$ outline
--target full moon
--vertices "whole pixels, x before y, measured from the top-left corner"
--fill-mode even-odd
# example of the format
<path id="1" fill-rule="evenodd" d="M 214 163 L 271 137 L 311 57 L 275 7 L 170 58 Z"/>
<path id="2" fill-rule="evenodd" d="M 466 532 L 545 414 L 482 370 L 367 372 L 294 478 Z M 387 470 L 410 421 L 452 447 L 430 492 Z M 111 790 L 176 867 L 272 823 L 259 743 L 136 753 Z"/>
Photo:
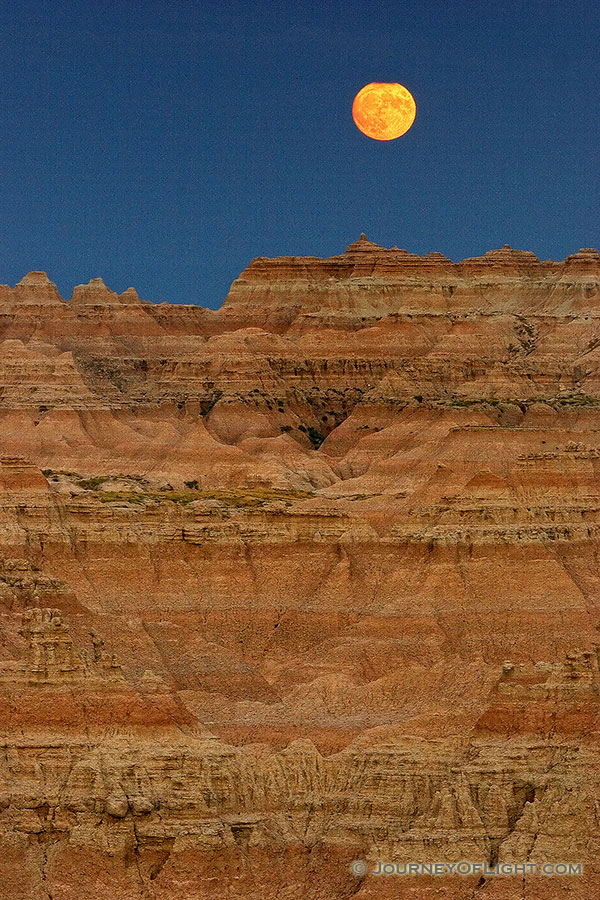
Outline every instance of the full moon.
<path id="1" fill-rule="evenodd" d="M 416 104 L 410 92 L 403 86 L 397 83 L 369 83 L 358 92 L 353 102 L 352 115 L 355 123 L 359 130 L 369 137 L 378 140 L 394 140 L 407 132 L 413 124 L 416 114 Z"/>

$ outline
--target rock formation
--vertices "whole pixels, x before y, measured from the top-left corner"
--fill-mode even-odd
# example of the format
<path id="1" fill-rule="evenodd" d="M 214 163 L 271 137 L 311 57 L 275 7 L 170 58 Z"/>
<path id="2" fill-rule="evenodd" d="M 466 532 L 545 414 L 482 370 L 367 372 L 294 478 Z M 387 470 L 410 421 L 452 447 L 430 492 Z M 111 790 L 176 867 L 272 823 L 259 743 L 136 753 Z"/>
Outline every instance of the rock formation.
<path id="1" fill-rule="evenodd" d="M 586 248 L 557 263 L 506 247 L 460 262 L 380 247 L 362 236 L 336 258 L 255 259 L 235 282 L 221 310 L 145 302 L 132 288 L 119 295 L 95 278 L 65 302 L 44 273 L 32 272 L 13 288 L 0 286 L 0 891 L 5 900 L 165 900 L 405 898 L 415 900 L 588 899 L 600 895 L 600 354 L 600 253 Z M 376 876 L 376 862 L 581 863 L 582 875 Z M 367 874 L 352 873 L 352 860 L 366 860 Z"/>

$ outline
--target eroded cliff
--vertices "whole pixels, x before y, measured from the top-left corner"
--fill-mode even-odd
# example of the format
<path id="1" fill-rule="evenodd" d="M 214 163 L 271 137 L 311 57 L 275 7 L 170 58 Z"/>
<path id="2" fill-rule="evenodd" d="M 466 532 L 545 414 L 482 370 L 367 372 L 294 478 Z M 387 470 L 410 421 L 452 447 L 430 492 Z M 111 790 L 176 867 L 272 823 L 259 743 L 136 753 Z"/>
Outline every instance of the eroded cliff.
<path id="1" fill-rule="evenodd" d="M 142 302 L 133 288 L 118 296 L 95 278 L 65 302 L 44 273 L 29 273 L 16 288 L 0 287 L 0 732 L 0 877 L 7 900 L 268 897 L 306 898 L 589 898 L 600 892 L 599 716 L 600 536 L 600 254 L 587 248 L 557 263 L 506 247 L 463 262 L 381 248 L 362 237 L 337 258 L 256 259 L 233 285 L 221 310 Z M 576 878 L 506 877 L 401 878 L 353 875 L 349 863 L 356 861 L 582 862 L 585 874 Z"/>

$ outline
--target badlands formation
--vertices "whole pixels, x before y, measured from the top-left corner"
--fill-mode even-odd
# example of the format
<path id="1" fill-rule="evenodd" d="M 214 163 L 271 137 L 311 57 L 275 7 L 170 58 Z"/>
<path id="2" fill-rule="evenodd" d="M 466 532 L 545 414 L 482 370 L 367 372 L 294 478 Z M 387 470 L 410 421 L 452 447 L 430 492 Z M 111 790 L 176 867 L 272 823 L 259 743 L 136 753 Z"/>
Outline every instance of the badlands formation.
<path id="1" fill-rule="evenodd" d="M 256 258 L 234 283 L 221 310 L 143 302 L 132 288 L 118 296 L 96 278 L 64 300 L 44 273 L 32 272 L 13 288 L 0 286 L 0 732 L 0 894 L 4 900 L 264 900 L 392 900 L 589 900 L 600 895 L 600 254 L 586 248 L 556 263 L 505 247 L 461 262 L 382 248 L 362 237 L 336 258 Z M 582 875 L 376 876 L 376 862 L 581 863 Z M 366 860 L 367 874 L 351 872 L 352 860 Z"/>

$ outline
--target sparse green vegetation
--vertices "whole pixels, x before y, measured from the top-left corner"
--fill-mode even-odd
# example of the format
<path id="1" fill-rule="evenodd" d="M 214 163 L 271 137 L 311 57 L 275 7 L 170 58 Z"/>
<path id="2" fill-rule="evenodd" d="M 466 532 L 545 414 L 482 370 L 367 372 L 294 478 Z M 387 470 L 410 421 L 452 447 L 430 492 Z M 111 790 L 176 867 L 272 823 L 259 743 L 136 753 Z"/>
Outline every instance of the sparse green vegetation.
<path id="1" fill-rule="evenodd" d="M 200 414 L 203 416 L 207 416 L 211 411 L 218 401 L 223 395 L 223 391 L 216 389 L 218 390 L 212 390 L 205 398 L 200 401 Z"/>
<path id="2" fill-rule="evenodd" d="M 108 478 L 107 476 L 94 476 L 94 477 L 86 479 L 83 478 L 78 481 L 79 486 L 84 489 L 96 491 Z"/>
<path id="3" fill-rule="evenodd" d="M 560 397 L 555 401 L 562 405 L 592 405 L 590 406 L 598 405 L 599 399 L 597 398 L 579 394 L 580 395 L 573 395 L 565 397 Z"/>
<path id="4" fill-rule="evenodd" d="M 325 437 L 322 433 L 312 426 L 308 426 L 308 435 L 311 442 L 315 450 L 319 448 L 325 439 Z"/>
<path id="5" fill-rule="evenodd" d="M 446 401 L 446 405 L 454 407 L 484 407 L 488 405 L 496 407 L 504 405 L 518 405 L 524 413 L 527 409 L 527 401 L 519 400 L 512 398 L 503 398 L 502 400 L 495 398 L 474 398 L 454 397 Z"/>
<path id="6" fill-rule="evenodd" d="M 183 482 L 185 483 L 183 484 L 188 488 L 192 490 L 198 490 L 199 486 L 198 481 L 195 479 L 192 480 Z"/>
<path id="7" fill-rule="evenodd" d="M 226 508 L 255 508 L 260 507 L 272 501 L 280 500 L 286 503 L 312 496 L 311 492 L 262 487 L 252 488 L 228 489 L 211 491 L 207 490 L 198 490 L 180 491 L 163 489 L 143 491 L 99 491 L 97 495 L 99 500 L 104 503 L 122 503 L 133 502 L 137 503 L 164 502 L 170 502 L 185 506 L 192 502 L 199 500 L 216 500 Z"/>
<path id="8" fill-rule="evenodd" d="M 108 481 L 121 480 L 134 481 L 141 485 L 145 485 L 148 481 L 145 477 L 139 474 L 128 474 L 118 473 L 85 477 L 78 473 L 62 470 L 54 470 L 50 468 L 45 468 L 42 472 L 46 478 L 50 478 L 53 481 L 59 481 L 61 477 L 73 481 L 80 489 L 87 490 L 96 491 L 104 484 Z"/>
<path id="9" fill-rule="evenodd" d="M 501 409 L 508 406 L 517 406 L 525 413 L 529 407 L 536 403 L 542 403 L 555 409 L 567 406 L 585 406 L 596 407 L 600 405 L 600 397 L 574 393 L 564 396 L 533 396 L 526 398 L 505 397 L 501 398 L 482 398 L 471 399 L 455 396 L 428 401 L 439 407 L 480 407 L 493 406 Z"/>

